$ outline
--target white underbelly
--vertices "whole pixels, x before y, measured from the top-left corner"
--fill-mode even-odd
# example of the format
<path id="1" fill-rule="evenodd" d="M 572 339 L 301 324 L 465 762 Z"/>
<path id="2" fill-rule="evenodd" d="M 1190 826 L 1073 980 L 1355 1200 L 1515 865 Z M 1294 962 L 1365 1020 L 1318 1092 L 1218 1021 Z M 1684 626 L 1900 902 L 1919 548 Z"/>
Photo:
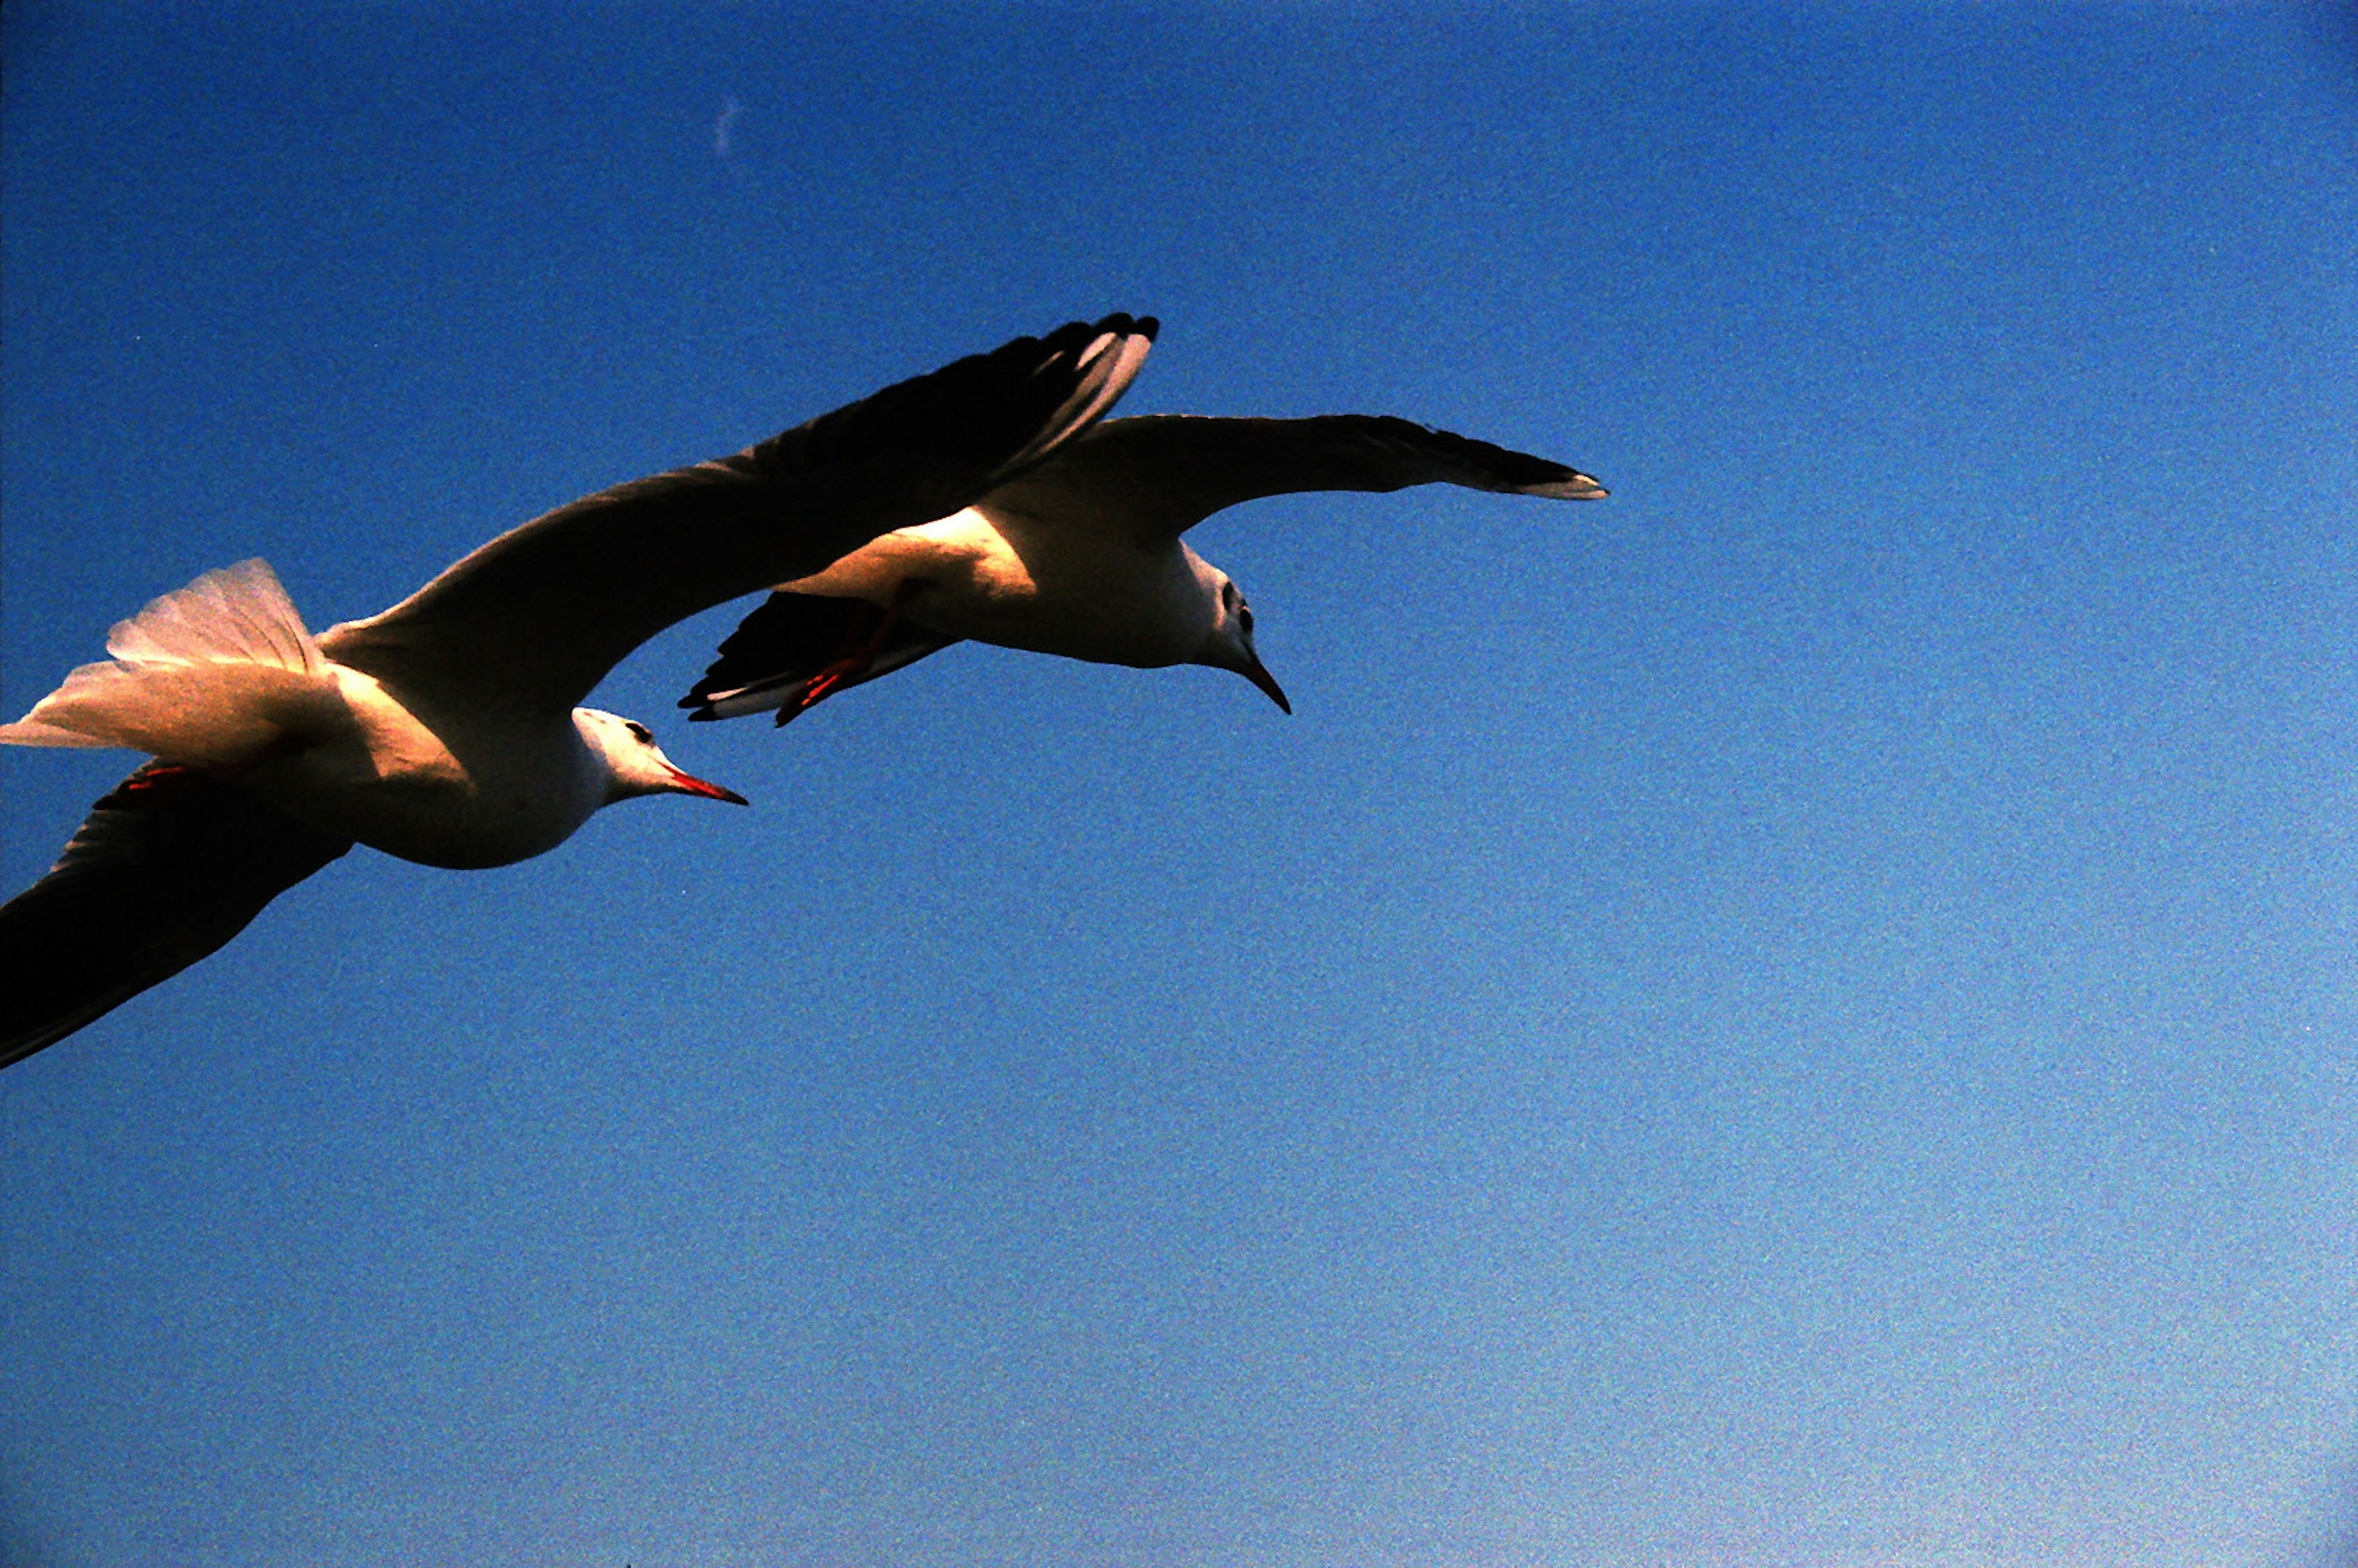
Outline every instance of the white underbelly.
<path id="1" fill-rule="evenodd" d="M 365 676 L 340 670 L 354 724 L 346 731 L 256 764 L 241 782 L 308 824 L 414 862 L 453 869 L 481 869 L 529 859 L 561 844 L 604 802 L 603 772 L 567 717 L 563 723 L 484 724 L 477 734 L 445 737 L 412 715 Z"/>
<path id="2" fill-rule="evenodd" d="M 1186 661 L 1200 650 L 1214 621 L 1190 558 L 1178 543 L 1152 552 L 1087 531 L 1029 528 L 969 509 L 947 519 L 888 534 L 812 577 L 781 586 L 785 592 L 858 600 L 886 607 L 945 635 L 1097 662 L 1155 667 Z"/>

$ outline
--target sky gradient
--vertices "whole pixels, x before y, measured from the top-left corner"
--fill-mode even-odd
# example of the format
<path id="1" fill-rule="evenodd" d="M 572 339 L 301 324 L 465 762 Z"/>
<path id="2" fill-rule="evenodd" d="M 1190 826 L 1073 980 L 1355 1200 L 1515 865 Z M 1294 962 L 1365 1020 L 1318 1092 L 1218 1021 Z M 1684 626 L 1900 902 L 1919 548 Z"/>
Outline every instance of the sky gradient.
<path id="1" fill-rule="evenodd" d="M 1007 336 L 1121 308 L 1165 322 L 1125 412 L 1397 414 L 1578 464 L 1614 493 L 1579 507 L 1442 490 L 1258 503 L 1190 536 L 1249 592 L 1294 718 L 1215 671 L 1129 672 L 961 646 L 775 730 L 685 724 L 672 707 L 735 610 L 653 642 L 596 696 L 755 807 L 633 802 L 537 861 L 460 876 L 359 850 L 283 898 L 222 953 L 0 1077 L 0 1564 L 1210 1567 L 1809 1564 L 2342 1568 L 2358 1553 L 2358 25 L 2326 6 L 1241 7 L 140 6 L 13 0 L 0 16 L 0 708 L 21 714 L 143 602 L 232 560 L 268 557 L 315 628 L 376 611 L 492 534 L 598 487 L 722 452 Z M 0 883 L 27 886 L 134 757 L 7 750 Z"/>

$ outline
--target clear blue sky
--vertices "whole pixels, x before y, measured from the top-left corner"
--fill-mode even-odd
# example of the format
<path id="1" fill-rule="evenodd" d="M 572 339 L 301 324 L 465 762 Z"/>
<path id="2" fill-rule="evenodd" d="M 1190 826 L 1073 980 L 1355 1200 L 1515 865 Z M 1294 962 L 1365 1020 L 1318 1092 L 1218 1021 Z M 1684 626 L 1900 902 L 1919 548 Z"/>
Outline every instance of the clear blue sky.
<path id="1" fill-rule="evenodd" d="M 652 1568 L 1595 1568 L 2341 1565 L 2358 1542 L 2358 24 L 2323 6 L 861 8 L 7 4 L 5 47 L 4 707 L 18 714 L 150 597 L 248 555 L 270 558 L 315 627 L 374 611 L 485 537 L 580 492 L 730 449 L 957 354 L 1112 308 L 1166 321 L 1130 412 L 1398 413 L 1578 463 L 1615 490 L 1585 507 L 1436 491 L 1260 503 L 1195 536 L 1249 591 L 1296 718 L 1210 670 L 1132 673 L 966 647 L 829 704 L 795 728 L 684 726 L 669 707 L 732 612 L 651 643 L 600 695 L 756 807 L 635 802 L 536 862 L 460 876 L 355 850 L 211 960 L 0 1077 L 0 1560 L 10 1568 L 484 1563 Z M 130 756 L 5 755 L 6 890 L 30 882 Z"/>

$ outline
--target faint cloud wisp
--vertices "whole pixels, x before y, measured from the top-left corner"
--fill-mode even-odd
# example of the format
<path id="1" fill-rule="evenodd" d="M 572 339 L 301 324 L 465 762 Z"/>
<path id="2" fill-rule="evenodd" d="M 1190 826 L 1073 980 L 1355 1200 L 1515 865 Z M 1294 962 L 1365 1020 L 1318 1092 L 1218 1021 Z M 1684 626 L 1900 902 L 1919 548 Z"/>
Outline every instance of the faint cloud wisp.
<path id="1" fill-rule="evenodd" d="M 719 111 L 715 124 L 713 146 L 716 157 L 725 158 L 730 156 L 731 146 L 730 131 L 734 121 L 741 112 L 742 104 L 732 94 L 727 97 Z"/>

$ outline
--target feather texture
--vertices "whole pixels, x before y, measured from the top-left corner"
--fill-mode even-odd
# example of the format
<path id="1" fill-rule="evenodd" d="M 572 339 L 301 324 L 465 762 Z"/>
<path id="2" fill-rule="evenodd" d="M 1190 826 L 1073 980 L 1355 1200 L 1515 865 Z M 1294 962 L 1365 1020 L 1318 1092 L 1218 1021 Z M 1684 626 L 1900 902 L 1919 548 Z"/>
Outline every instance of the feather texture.
<path id="1" fill-rule="evenodd" d="M 316 731 L 340 716 L 343 705 L 335 674 L 269 566 L 256 558 L 204 574 L 186 588 L 163 595 L 109 632 L 110 660 L 79 666 L 21 720 L 0 727 L 0 742 L 38 746 L 125 747 L 186 764 L 227 765 L 247 759 L 284 733 Z"/>

